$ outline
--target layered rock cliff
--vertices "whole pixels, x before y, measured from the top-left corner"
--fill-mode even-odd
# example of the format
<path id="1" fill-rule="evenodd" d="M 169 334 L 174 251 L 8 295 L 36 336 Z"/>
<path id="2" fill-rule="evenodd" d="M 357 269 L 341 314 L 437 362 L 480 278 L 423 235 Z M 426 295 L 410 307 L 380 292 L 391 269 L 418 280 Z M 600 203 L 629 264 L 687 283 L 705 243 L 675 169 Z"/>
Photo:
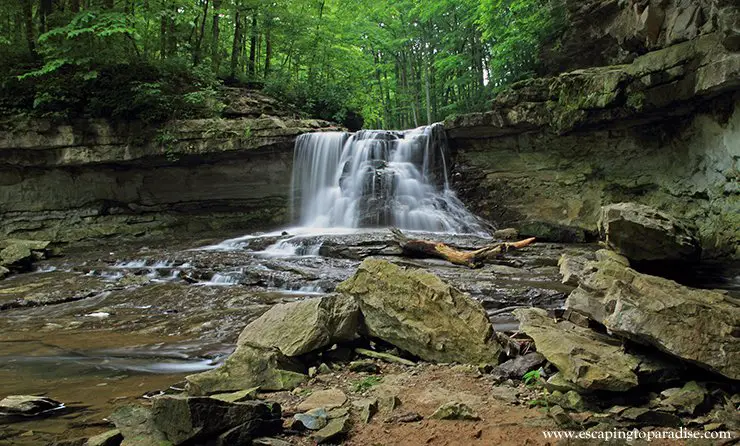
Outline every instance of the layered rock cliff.
<path id="1" fill-rule="evenodd" d="M 736 8 L 721 9 L 727 14 L 734 11 L 735 28 L 725 25 L 731 18 L 700 2 L 687 6 L 677 2 L 644 2 L 655 11 L 660 7 L 665 20 L 646 36 L 641 15 L 626 2 L 586 2 L 616 9 L 609 17 L 625 21 L 632 17 L 632 37 L 626 34 L 630 28 L 623 24 L 621 39 L 606 32 L 616 49 L 628 52 L 630 42 L 641 41 L 645 54 L 632 58 L 630 63 L 582 68 L 557 75 L 522 81 L 498 96 L 489 112 L 452 117 L 444 123 L 455 153 L 455 179 L 462 198 L 479 214 L 502 226 L 515 225 L 534 235 L 566 234 L 570 239 L 584 239 L 595 232 L 599 208 L 606 203 L 634 201 L 690 218 L 697 224 L 705 257 L 738 254 L 740 234 L 740 57 L 737 44 L 739 13 Z M 696 14 L 704 14 L 700 27 L 680 33 L 676 23 L 689 7 Z"/>
<path id="2" fill-rule="evenodd" d="M 124 123 L 90 120 L 62 123 L 40 120 L 25 121 L 9 120 L 0 126 L 0 235 L 65 242 L 115 235 L 149 235 L 168 230 L 197 231 L 268 228 L 285 222 L 287 215 L 293 144 L 298 135 L 305 132 L 336 129 L 329 122 L 297 119 L 273 100 L 258 93 L 232 93 L 225 118 L 170 122 L 165 126 L 153 127 L 134 122 Z"/>

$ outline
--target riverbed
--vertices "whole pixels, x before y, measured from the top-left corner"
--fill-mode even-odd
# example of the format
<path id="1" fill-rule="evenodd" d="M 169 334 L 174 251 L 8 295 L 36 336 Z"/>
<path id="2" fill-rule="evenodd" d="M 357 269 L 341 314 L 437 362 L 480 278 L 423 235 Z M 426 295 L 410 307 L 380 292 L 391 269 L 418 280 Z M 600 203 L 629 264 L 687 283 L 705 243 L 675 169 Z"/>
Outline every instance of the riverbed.
<path id="1" fill-rule="evenodd" d="M 0 282 L 0 372 L 3 394 L 41 394 L 65 403 L 65 408 L 44 418 L 14 419 L 0 426 L 0 442 L 16 444 L 37 444 L 94 434 L 107 429 L 105 418 L 116 407 L 166 392 L 179 392 L 185 375 L 217 367 L 232 350 L 242 328 L 276 303 L 303 299 L 332 292 L 337 284 L 352 275 L 362 259 L 368 256 L 383 257 L 400 264 L 428 269 L 483 303 L 496 330 L 510 332 L 518 328 L 509 307 L 532 306 L 555 309 L 561 306 L 572 287 L 561 284 L 557 263 L 563 253 L 586 254 L 599 248 L 595 245 L 540 243 L 501 256 L 496 262 L 479 269 L 469 269 L 439 260 L 402 258 L 389 230 L 344 230 L 322 231 L 293 228 L 270 233 L 192 240 L 118 243 L 87 248 L 68 248 L 64 254 L 36 264 L 36 271 L 15 276 Z M 412 237 L 444 241 L 464 249 L 492 243 L 482 236 L 414 232 Z M 737 283 L 721 279 L 736 273 L 705 274 L 707 282 L 737 291 Z"/>

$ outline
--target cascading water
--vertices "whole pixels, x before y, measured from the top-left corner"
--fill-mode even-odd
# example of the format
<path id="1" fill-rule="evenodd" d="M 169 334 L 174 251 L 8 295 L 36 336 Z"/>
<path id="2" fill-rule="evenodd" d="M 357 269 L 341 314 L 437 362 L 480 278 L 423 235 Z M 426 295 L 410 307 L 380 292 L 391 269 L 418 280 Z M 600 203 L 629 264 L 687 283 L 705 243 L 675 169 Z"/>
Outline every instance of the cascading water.
<path id="1" fill-rule="evenodd" d="M 296 141 L 292 182 L 292 214 L 304 228 L 351 228 L 393 226 L 403 229 L 457 233 L 478 233 L 483 231 L 478 219 L 468 211 L 449 186 L 447 166 L 447 147 L 444 129 L 438 124 L 412 130 L 396 131 L 364 130 L 354 134 L 339 132 L 314 133 L 302 135 Z"/>

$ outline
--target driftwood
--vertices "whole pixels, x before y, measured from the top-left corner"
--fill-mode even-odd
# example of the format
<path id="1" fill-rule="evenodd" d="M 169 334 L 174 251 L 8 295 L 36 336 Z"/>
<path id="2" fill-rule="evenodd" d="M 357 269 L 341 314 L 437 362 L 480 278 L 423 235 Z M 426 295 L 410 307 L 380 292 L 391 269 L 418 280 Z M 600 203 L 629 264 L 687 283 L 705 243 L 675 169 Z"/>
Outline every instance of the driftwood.
<path id="1" fill-rule="evenodd" d="M 402 249 L 404 256 L 422 258 L 440 258 L 455 264 L 467 266 L 471 268 L 477 268 L 482 267 L 485 263 L 489 263 L 504 253 L 510 250 L 522 248 L 531 244 L 535 241 L 535 237 L 511 243 L 501 243 L 489 245 L 470 251 L 463 251 L 441 242 L 430 241 L 414 239 L 410 239 L 396 228 L 391 228 L 394 238 L 399 244 Z"/>

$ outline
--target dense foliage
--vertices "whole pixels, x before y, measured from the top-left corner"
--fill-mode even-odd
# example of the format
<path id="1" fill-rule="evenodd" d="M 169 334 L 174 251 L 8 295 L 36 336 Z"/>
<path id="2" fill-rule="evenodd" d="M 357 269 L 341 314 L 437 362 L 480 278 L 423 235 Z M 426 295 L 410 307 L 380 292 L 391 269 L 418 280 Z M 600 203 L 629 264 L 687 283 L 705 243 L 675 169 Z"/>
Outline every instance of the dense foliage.
<path id="1" fill-rule="evenodd" d="M 558 0 L 19 0 L 0 4 L 0 59 L 5 60 L 0 73 L 0 114 L 23 112 L 41 115 L 88 116 L 156 120 L 207 115 L 218 111 L 217 89 L 221 82 L 260 88 L 293 103 L 312 116 L 343 121 L 357 121 L 361 115 L 368 127 L 412 127 L 443 119 L 446 115 L 482 109 L 496 89 L 533 73 L 541 43 L 555 35 L 563 24 Z"/>

